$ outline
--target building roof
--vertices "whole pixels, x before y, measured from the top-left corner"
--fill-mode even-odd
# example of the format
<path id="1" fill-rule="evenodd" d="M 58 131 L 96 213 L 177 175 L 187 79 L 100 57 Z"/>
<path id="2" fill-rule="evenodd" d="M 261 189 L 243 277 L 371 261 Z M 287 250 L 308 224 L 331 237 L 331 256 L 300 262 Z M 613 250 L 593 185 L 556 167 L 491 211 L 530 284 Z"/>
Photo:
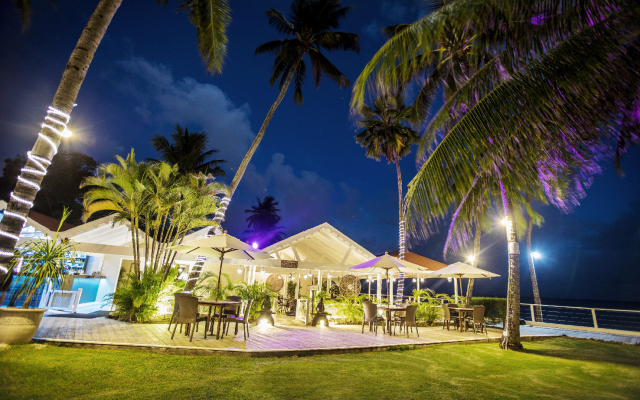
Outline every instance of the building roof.
<path id="1" fill-rule="evenodd" d="M 32 220 L 47 228 L 47 229 L 53 233 L 57 231 L 58 227 L 60 224 L 59 220 L 45 215 L 30 209 L 28 217 Z M 72 224 L 65 222 L 62 226 L 60 230 L 62 232 L 76 227 Z"/>
<path id="2" fill-rule="evenodd" d="M 405 260 L 426 268 L 432 271 L 436 271 L 441 269 L 447 267 L 447 264 L 442 263 L 409 251 L 405 251 Z M 395 257 L 398 257 L 399 251 L 389 252 L 388 254 Z"/>

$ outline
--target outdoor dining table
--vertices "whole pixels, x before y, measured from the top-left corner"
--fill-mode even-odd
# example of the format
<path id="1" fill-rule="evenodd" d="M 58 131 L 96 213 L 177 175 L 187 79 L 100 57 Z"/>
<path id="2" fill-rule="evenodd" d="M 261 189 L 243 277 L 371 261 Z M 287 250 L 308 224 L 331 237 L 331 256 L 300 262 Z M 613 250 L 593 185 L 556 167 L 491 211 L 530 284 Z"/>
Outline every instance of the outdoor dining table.
<path id="1" fill-rule="evenodd" d="M 396 306 L 380 305 L 379 308 L 382 309 L 386 310 L 387 330 L 390 335 L 391 335 L 391 313 L 394 311 L 406 311 L 406 306 Z"/>
<path id="2" fill-rule="evenodd" d="M 450 308 L 450 311 L 458 312 L 459 316 L 460 326 L 460 331 L 463 332 L 463 323 L 462 325 L 463 320 L 466 322 L 465 317 L 466 313 L 471 312 L 473 312 L 473 308 Z M 464 325 L 466 329 L 466 323 Z"/>
<path id="3" fill-rule="evenodd" d="M 209 310 L 205 327 L 205 333 L 208 328 L 210 323 L 214 323 L 211 320 L 212 308 L 219 307 L 220 309 L 218 313 L 218 325 L 216 337 L 216 341 L 220 338 L 220 334 L 222 314 L 224 307 L 230 305 L 240 305 L 240 302 L 236 301 L 218 300 L 213 300 L 199 299 L 198 305 L 204 306 L 208 306 Z"/>

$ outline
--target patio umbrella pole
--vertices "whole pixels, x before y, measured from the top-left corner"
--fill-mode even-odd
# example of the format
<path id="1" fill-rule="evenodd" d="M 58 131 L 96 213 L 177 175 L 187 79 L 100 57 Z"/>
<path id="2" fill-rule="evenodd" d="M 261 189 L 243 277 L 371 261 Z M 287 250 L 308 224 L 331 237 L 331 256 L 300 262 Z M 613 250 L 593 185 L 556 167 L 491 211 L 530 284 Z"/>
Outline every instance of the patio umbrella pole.
<path id="1" fill-rule="evenodd" d="M 217 287 L 216 300 L 219 300 L 220 285 L 221 279 L 221 273 L 224 257 L 224 252 L 222 252 L 220 258 L 220 266 L 219 270 Z"/>

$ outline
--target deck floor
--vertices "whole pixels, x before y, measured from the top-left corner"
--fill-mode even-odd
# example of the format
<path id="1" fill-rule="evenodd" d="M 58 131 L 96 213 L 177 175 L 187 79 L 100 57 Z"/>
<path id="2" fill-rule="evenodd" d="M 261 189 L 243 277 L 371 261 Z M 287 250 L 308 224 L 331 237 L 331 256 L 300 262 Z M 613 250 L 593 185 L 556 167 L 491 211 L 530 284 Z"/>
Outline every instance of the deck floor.
<path id="1" fill-rule="evenodd" d="M 442 329 L 442 327 L 419 327 L 420 338 L 413 331 L 408 339 L 403 333 L 392 336 L 382 334 L 380 325 L 377 336 L 366 328 L 363 335 L 360 326 L 348 325 L 332 325 L 328 327 L 318 327 L 304 326 L 301 322 L 285 317 L 278 317 L 276 326 L 250 325 L 250 337 L 245 341 L 240 327 L 238 335 L 233 335 L 233 325 L 227 335 L 221 341 L 209 336 L 204 340 L 204 323 L 201 323 L 199 332 L 194 333 L 193 341 L 189 343 L 189 338 L 177 331 L 173 340 L 166 324 L 145 324 L 127 323 L 104 317 L 91 319 L 45 316 L 35 337 L 36 340 L 57 342 L 69 345 L 90 345 L 139 347 L 169 349 L 185 349 L 223 353 L 250 353 L 254 355 L 260 353 L 278 355 L 313 353 L 375 351 L 391 346 L 404 345 L 418 345 L 418 347 L 431 344 L 497 341 L 501 337 L 502 331 L 498 329 L 488 329 L 488 335 L 477 333 Z M 521 332 L 524 339 L 561 335 L 585 337 L 592 333 L 539 327 L 523 326 Z M 617 341 L 635 344 L 627 340 Z M 606 341 L 612 338 L 598 338 Z"/>

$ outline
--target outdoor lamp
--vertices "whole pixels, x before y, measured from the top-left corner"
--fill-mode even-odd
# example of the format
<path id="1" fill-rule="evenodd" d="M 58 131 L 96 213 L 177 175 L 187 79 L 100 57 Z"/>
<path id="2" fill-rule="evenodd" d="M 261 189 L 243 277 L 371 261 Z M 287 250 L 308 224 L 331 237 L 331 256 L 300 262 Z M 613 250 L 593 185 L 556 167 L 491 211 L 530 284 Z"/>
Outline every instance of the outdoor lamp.
<path id="1" fill-rule="evenodd" d="M 448 282 L 452 282 L 452 278 L 450 277 L 448 277 L 447 280 Z"/>
<path id="2" fill-rule="evenodd" d="M 420 281 L 423 282 L 424 282 L 424 278 L 420 278 Z"/>
<path id="3" fill-rule="evenodd" d="M 475 256 L 472 255 L 468 257 L 467 261 L 473 263 L 475 259 Z"/>
<path id="4" fill-rule="evenodd" d="M 417 280 L 416 278 L 413 278 L 413 281 L 414 283 L 418 281 Z"/>
<path id="5" fill-rule="evenodd" d="M 531 253 L 531 256 L 535 259 L 537 259 L 541 257 L 541 254 L 537 252 L 535 252 L 535 251 Z"/>
<path id="6" fill-rule="evenodd" d="M 283 278 L 279 275 L 278 274 L 278 279 L 280 280 Z"/>
<path id="7" fill-rule="evenodd" d="M 240 275 L 243 271 L 242 267 L 239 267 L 237 271 Z"/>
<path id="8" fill-rule="evenodd" d="M 62 133 L 61 136 L 67 138 L 72 136 L 72 131 L 65 127 L 65 128 Z"/>
<path id="9" fill-rule="evenodd" d="M 329 274 L 331 273 L 327 274 L 327 278 L 330 279 L 331 279 L 331 274 Z"/>
<path id="10" fill-rule="evenodd" d="M 306 280 L 308 276 L 307 275 L 306 273 L 304 276 L 303 274 L 303 278 Z"/>
<path id="11" fill-rule="evenodd" d="M 252 244 L 252 248 L 254 249 L 258 249 L 258 244 L 257 242 L 253 242 Z"/>
<path id="12" fill-rule="evenodd" d="M 264 266 L 261 270 L 261 274 L 265 274 L 265 271 Z"/>

